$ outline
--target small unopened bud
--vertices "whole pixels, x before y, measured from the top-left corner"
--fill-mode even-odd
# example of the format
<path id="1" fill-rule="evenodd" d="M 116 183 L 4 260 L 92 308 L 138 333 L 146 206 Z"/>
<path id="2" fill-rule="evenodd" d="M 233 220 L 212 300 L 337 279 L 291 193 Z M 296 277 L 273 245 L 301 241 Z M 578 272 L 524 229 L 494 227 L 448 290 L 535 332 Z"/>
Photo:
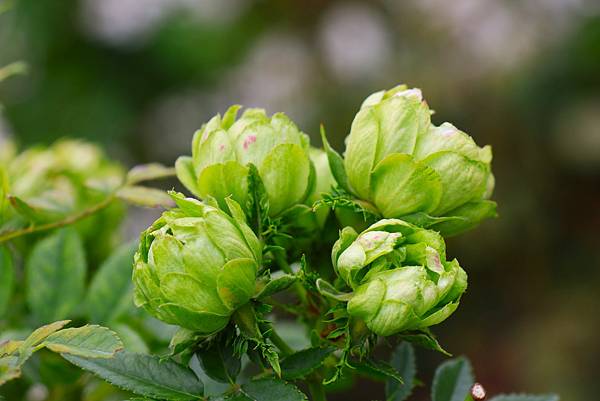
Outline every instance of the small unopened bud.
<path id="1" fill-rule="evenodd" d="M 484 400 L 486 396 L 486 392 L 483 386 L 479 383 L 475 383 L 471 388 L 471 395 L 474 401 L 480 401 Z"/>

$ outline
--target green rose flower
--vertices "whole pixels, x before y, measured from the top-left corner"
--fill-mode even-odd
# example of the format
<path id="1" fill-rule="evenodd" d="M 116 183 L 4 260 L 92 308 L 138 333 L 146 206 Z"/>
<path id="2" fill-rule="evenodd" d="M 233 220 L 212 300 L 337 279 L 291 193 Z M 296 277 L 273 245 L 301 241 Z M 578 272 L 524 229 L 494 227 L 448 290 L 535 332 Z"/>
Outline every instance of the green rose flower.
<path id="1" fill-rule="evenodd" d="M 180 157 L 176 163 L 177 177 L 195 195 L 200 198 L 213 197 L 224 207 L 224 199 L 230 196 L 244 208 L 248 201 L 248 180 L 249 164 L 255 165 L 264 184 L 270 204 L 269 215 L 274 216 L 295 205 L 303 203 L 312 190 L 314 178 L 314 172 L 309 156 L 309 139 L 288 117 L 281 113 L 268 117 L 263 109 L 247 109 L 240 118 L 236 120 L 240 106 L 232 106 L 223 116 L 217 115 L 195 133 L 192 144 L 192 157 Z"/>
<path id="2" fill-rule="evenodd" d="M 235 311 L 248 302 L 255 291 L 255 280 L 261 260 L 262 245 L 246 224 L 240 206 L 229 198 L 224 201 L 235 218 L 216 208 L 175 193 L 173 197 L 178 207 L 165 212 L 152 226 L 142 233 L 139 249 L 134 258 L 133 280 L 135 287 L 135 303 L 162 321 L 206 334 L 214 333 L 224 328 Z"/>
<path id="3" fill-rule="evenodd" d="M 493 192 L 494 180 L 491 170 L 492 153 L 490 146 L 478 147 L 471 137 L 447 122 L 437 127 L 430 122 L 431 112 L 418 89 L 408 89 L 404 84 L 387 91 L 383 91 L 370 95 L 364 102 L 354 120 L 347 141 L 344 163 L 348 189 L 354 196 L 375 206 L 384 218 L 405 218 L 416 213 L 424 213 L 430 216 L 445 217 L 452 216 L 457 218 L 441 223 L 434 228 L 447 235 L 455 234 L 477 225 L 481 220 L 495 215 L 495 203 L 487 200 Z"/>
<path id="4" fill-rule="evenodd" d="M 422 329 L 441 322 L 454 312 L 467 285 L 467 276 L 456 260 L 446 261 L 444 240 L 437 232 L 420 228 L 398 219 L 387 219 L 377 222 L 358 235 L 350 226 L 343 230 L 332 251 L 332 260 L 336 273 L 355 291 L 346 308 L 350 315 L 364 321 L 369 329 L 378 335 L 387 336 L 408 330 Z"/>

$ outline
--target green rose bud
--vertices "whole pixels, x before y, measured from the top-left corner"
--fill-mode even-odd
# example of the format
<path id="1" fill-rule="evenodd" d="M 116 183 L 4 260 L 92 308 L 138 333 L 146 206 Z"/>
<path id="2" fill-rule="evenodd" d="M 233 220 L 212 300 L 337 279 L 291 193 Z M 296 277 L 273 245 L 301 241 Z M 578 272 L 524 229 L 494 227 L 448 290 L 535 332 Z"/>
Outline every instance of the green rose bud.
<path id="1" fill-rule="evenodd" d="M 233 217 L 216 208 L 177 194 L 172 196 L 179 207 L 165 212 L 152 226 L 142 233 L 139 249 L 134 258 L 133 280 L 135 287 L 135 304 L 145 309 L 160 320 L 192 330 L 208 334 L 216 332 L 224 328 L 235 311 L 248 302 L 255 291 L 255 280 L 261 260 L 261 244 L 250 228 L 246 225 L 240 206 L 229 198 L 225 200 Z"/>
<path id="2" fill-rule="evenodd" d="M 353 317 L 363 320 L 369 329 L 378 335 L 387 336 L 408 330 L 422 329 L 441 322 L 454 312 L 458 305 L 460 297 L 467 287 L 467 276 L 456 260 L 446 261 L 444 240 L 437 232 L 421 228 L 397 219 L 388 219 L 377 222 L 358 235 L 350 226 L 343 230 L 332 251 L 332 261 L 337 274 L 355 291 L 347 306 L 348 313 Z"/>
<path id="3" fill-rule="evenodd" d="M 364 102 L 354 120 L 348 137 L 344 163 L 350 190 L 357 198 L 371 202 L 385 218 L 400 218 L 420 212 L 433 216 L 455 216 L 460 218 L 437 228 L 447 234 L 454 234 L 477 225 L 479 221 L 495 215 L 495 203 L 487 200 L 493 192 L 494 180 L 491 170 L 492 153 L 490 146 L 478 147 L 471 137 L 448 122 L 436 127 L 430 120 L 431 113 L 419 89 L 408 89 L 404 84 L 391 90 L 378 92 L 368 97 Z"/>
<path id="4" fill-rule="evenodd" d="M 309 140 L 288 117 L 281 113 L 268 117 L 263 109 L 247 109 L 240 118 L 236 120 L 240 106 L 232 106 L 223 116 L 217 115 L 195 133 L 192 144 L 192 157 L 180 157 L 176 163 L 177 177 L 195 195 L 200 198 L 213 197 L 224 207 L 226 198 L 230 196 L 244 208 L 248 202 L 248 164 L 255 165 L 264 184 L 269 200 L 270 207 L 269 214 L 274 216 L 295 205 L 303 203 L 312 189 L 313 170 L 309 156 Z"/>
<path id="5" fill-rule="evenodd" d="M 315 202 L 316 202 L 322 198 L 321 194 L 330 192 L 331 188 L 335 185 L 335 180 L 331 172 L 328 161 L 327 155 L 323 150 L 311 147 L 309 155 L 315 169 L 315 184 L 305 203 L 309 206 L 313 206 Z M 319 226 L 323 227 L 329 213 L 329 208 L 320 207 L 316 212 L 317 221 Z"/>

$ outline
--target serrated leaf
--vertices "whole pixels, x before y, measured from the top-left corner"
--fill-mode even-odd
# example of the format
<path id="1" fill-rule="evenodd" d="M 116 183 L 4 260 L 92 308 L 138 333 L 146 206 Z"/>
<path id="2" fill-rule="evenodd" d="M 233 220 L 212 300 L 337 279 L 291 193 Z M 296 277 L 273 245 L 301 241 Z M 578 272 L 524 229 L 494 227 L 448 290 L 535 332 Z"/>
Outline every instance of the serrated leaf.
<path id="1" fill-rule="evenodd" d="M 262 299 L 284 290 L 290 287 L 297 279 L 297 277 L 293 275 L 285 274 L 277 278 L 271 280 L 253 297 L 256 299 Z"/>
<path id="2" fill-rule="evenodd" d="M 392 355 L 390 363 L 399 373 L 405 382 L 401 383 L 395 380 L 388 380 L 386 383 L 386 396 L 388 401 L 405 401 L 411 393 L 414 385 L 416 374 L 416 363 L 414 349 L 410 343 L 403 342 L 397 346 Z"/>
<path id="3" fill-rule="evenodd" d="M 323 348 L 317 347 L 313 347 L 295 353 L 287 357 L 281 361 L 282 378 L 292 380 L 306 376 L 321 366 L 326 358 L 335 351 L 335 347 L 329 347 Z"/>
<path id="4" fill-rule="evenodd" d="M 291 384 L 278 379 L 269 378 L 259 380 L 251 381 L 241 387 L 241 395 L 246 396 L 248 400 L 255 401 L 303 401 L 307 400 L 306 395 L 301 392 L 298 388 Z M 234 398 L 232 399 L 238 401 L 246 400 L 246 398 Z"/>
<path id="5" fill-rule="evenodd" d="M 8 306 L 13 292 L 14 282 L 14 269 L 12 257 L 9 250 L 5 246 L 0 246 L 0 318 L 3 318 Z"/>
<path id="6" fill-rule="evenodd" d="M 201 399 L 203 394 L 203 384 L 190 369 L 171 360 L 163 360 L 156 356 L 137 354 L 122 351 L 115 354 L 114 358 L 106 359 L 90 359 L 64 354 L 63 357 L 70 362 L 97 375 L 101 378 L 116 386 L 142 396 L 172 401 L 179 401 Z"/>
<path id="7" fill-rule="evenodd" d="M 529 394 L 503 394 L 492 397 L 489 401 L 560 401 L 560 396 L 553 394 L 535 395 Z"/>
<path id="8" fill-rule="evenodd" d="M 437 369 L 434 376 L 432 387 L 431 397 L 432 401 L 464 401 L 467 396 L 474 381 L 471 364 L 465 357 L 460 357 L 455 359 L 449 360 L 441 364 Z"/>
<path id="9" fill-rule="evenodd" d="M 42 344 L 47 348 L 58 353 L 64 353 L 89 358 L 112 358 L 116 352 L 123 348 L 123 344 L 117 335 L 108 328 L 96 325 L 87 325 L 82 327 L 65 329 L 58 331 L 47 337 Z"/>
<path id="10" fill-rule="evenodd" d="M 71 321 L 69 320 L 62 320 L 45 325 L 38 328 L 33 331 L 22 343 L 20 348 L 21 352 L 28 348 L 35 347 L 52 334 L 61 329 Z"/>
<path id="11" fill-rule="evenodd" d="M 76 231 L 71 228 L 65 228 L 36 244 L 27 261 L 26 266 L 27 283 L 26 281 L 27 300 L 34 316 L 39 323 L 50 322 L 69 317 L 73 311 L 80 303 L 83 296 L 86 268 L 86 262 L 83 245 Z"/>
<path id="12" fill-rule="evenodd" d="M 403 383 L 403 379 L 399 372 L 393 367 L 385 361 L 376 360 L 372 359 L 365 359 L 357 364 L 353 363 L 352 366 L 358 370 L 371 376 L 378 379 L 385 380 L 390 379 L 399 383 Z"/>
<path id="13" fill-rule="evenodd" d="M 137 247 L 136 243 L 129 243 L 117 248 L 102 264 L 93 278 L 89 288 L 85 302 L 85 308 L 90 321 L 101 324 L 106 324 L 116 319 L 132 305 L 132 290 L 133 286 L 131 280 L 133 256 Z"/>
<path id="14" fill-rule="evenodd" d="M 121 340 L 123 344 L 123 348 L 130 352 L 139 353 L 148 353 L 149 351 L 148 347 L 142 336 L 135 330 L 129 326 L 125 324 L 119 323 L 112 323 L 110 327 L 115 331 L 117 335 Z"/>
<path id="15" fill-rule="evenodd" d="M 170 208 L 175 206 L 175 204 L 171 197 L 164 191 L 158 189 L 141 186 L 127 186 L 118 190 L 116 194 L 119 198 L 127 202 L 138 206 L 154 208 Z"/>
<path id="16" fill-rule="evenodd" d="M 170 177 L 175 175 L 175 168 L 165 166 L 159 163 L 151 163 L 147 164 L 139 165 L 133 167 L 127 174 L 126 182 L 130 185 L 139 183 L 145 181 L 160 179 Z"/>
<path id="17" fill-rule="evenodd" d="M 403 340 L 415 344 L 424 348 L 439 352 L 447 356 L 453 356 L 444 349 L 443 349 L 435 337 L 431 333 L 423 332 L 422 333 L 408 334 L 404 334 L 399 337 Z"/>

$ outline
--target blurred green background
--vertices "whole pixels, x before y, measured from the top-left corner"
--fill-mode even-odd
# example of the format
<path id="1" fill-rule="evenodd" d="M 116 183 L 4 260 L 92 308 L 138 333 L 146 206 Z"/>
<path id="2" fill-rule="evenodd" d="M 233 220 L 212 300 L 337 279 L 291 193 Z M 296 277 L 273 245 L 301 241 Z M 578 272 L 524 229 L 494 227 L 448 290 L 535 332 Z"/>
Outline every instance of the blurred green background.
<path id="1" fill-rule="evenodd" d="M 600 275 L 600 3 L 593 0 L 410 0 L 406 1 L 246 0 L 19 0 L 0 19 L 0 66 L 19 59 L 29 63 L 30 74 L 7 81 L 0 88 L 0 137 L 12 136 L 23 147 L 64 137 L 83 137 L 102 144 L 112 156 L 128 165 L 152 161 L 171 164 L 179 154 L 188 154 L 192 132 L 211 116 L 234 102 L 288 113 L 319 145 L 318 124 L 324 123 L 333 146 L 343 151 L 343 139 L 364 96 L 402 82 L 422 89 L 430 106 L 437 111 L 433 122 L 450 121 L 473 136 L 479 144 L 493 145 L 500 218 L 449 242 L 450 255 L 458 257 L 470 276 L 470 288 L 458 313 L 435 330 L 447 350 L 471 357 L 479 380 L 490 392 L 558 392 L 564 401 L 588 401 L 599 398 Z M 333 400 L 366 400 L 384 397 L 382 385 L 364 382 L 353 391 L 332 396 Z M 134 210 L 126 229 L 132 238 L 156 216 L 156 212 Z M 420 378 L 427 383 L 442 356 L 419 350 Z M 429 399 L 425 387 L 415 399 Z"/>

